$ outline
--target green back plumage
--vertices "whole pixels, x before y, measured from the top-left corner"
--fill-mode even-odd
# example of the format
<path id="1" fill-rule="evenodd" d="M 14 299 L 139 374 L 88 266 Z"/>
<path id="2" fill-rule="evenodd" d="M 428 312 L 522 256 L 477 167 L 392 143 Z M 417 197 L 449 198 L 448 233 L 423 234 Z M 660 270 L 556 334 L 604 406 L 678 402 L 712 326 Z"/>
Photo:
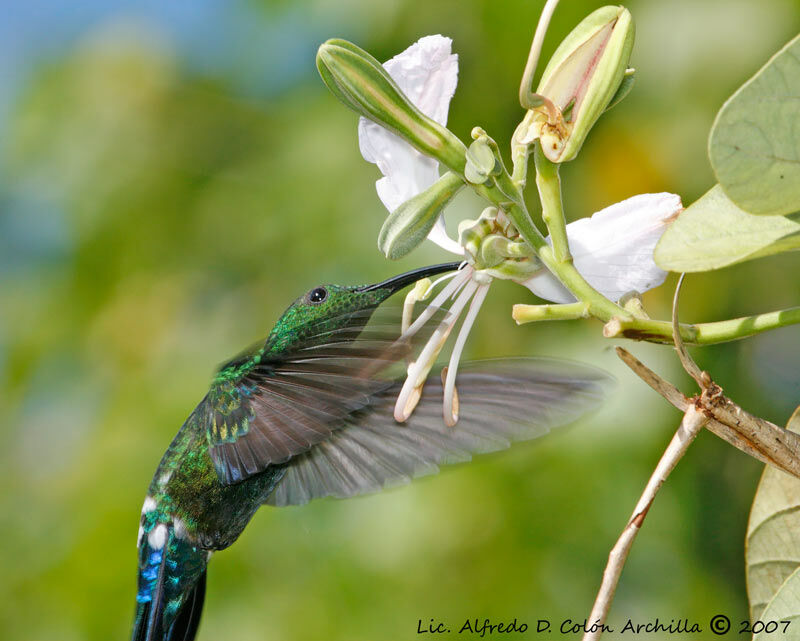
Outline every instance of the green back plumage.
<path id="1" fill-rule="evenodd" d="M 376 378 L 376 371 L 400 358 L 399 325 L 396 318 L 390 325 L 364 330 L 378 305 L 392 293 L 392 289 L 369 289 L 330 285 L 316 288 L 299 298 L 284 312 L 265 342 L 224 365 L 215 378 L 207 398 L 206 432 L 210 455 L 220 479 L 225 484 L 234 483 L 264 471 L 268 466 L 281 463 L 328 437 L 333 426 L 348 414 L 369 402 L 369 396 L 386 383 Z"/>
<path id="2" fill-rule="evenodd" d="M 207 401 L 211 408 L 207 433 L 211 446 L 222 443 L 233 443 L 248 433 L 253 416 L 248 401 L 258 390 L 258 382 L 280 367 L 282 358 L 298 350 L 312 347 L 322 340 L 331 340 L 331 333 L 339 330 L 344 339 L 353 337 L 368 320 L 374 309 L 392 292 L 386 288 L 362 292 L 360 288 L 326 285 L 311 290 L 294 301 L 279 319 L 265 341 L 246 351 L 222 366 L 213 380 Z M 325 300 L 312 302 L 312 294 L 326 291 Z M 354 330 L 349 334 L 344 334 L 348 328 Z"/>

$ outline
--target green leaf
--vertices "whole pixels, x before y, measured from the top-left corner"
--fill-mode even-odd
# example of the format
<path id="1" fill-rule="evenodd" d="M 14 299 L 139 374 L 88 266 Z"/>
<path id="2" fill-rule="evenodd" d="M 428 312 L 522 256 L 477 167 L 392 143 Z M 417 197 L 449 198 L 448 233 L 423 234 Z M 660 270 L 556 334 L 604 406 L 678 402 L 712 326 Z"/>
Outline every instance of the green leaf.
<path id="1" fill-rule="evenodd" d="M 747 212 L 760 215 L 783 215 L 800 211 L 800 35 L 781 50 L 725 103 L 718 114 L 709 138 L 709 157 L 717 178 L 729 198 Z"/>
<path id="2" fill-rule="evenodd" d="M 771 466 L 766 466 L 757 489 L 750 515 L 746 539 L 746 572 L 748 596 L 751 610 L 751 620 L 787 619 L 800 617 L 800 576 L 796 571 L 800 565 L 800 480 Z M 800 407 L 789 420 L 787 429 L 800 433 Z M 800 638 L 800 623 L 796 623 L 789 628 L 789 635 L 780 638 Z"/>
<path id="3" fill-rule="evenodd" d="M 753 636 L 753 641 L 764 641 L 778 637 L 783 640 L 790 641 L 800 641 L 800 589 L 800 570 L 796 570 L 788 577 L 758 619 L 753 619 L 753 623 L 757 620 L 765 622 L 778 622 L 778 627 L 768 631 L 765 627 Z"/>
<path id="4" fill-rule="evenodd" d="M 800 249 L 800 214 L 789 216 L 754 216 L 743 211 L 727 198 L 718 184 L 681 213 L 665 232 L 656 247 L 654 255 L 656 264 L 664 270 L 679 272 L 696 272 L 716 269 L 747 260 L 792 250 Z"/>

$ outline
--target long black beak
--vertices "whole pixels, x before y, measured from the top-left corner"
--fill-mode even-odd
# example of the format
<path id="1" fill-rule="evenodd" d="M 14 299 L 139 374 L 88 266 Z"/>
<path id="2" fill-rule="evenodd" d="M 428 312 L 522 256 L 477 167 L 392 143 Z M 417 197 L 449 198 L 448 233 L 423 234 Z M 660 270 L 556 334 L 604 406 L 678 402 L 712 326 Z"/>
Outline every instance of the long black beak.
<path id="1" fill-rule="evenodd" d="M 404 273 L 376 284 L 360 287 L 357 291 L 364 292 L 382 289 L 387 289 L 394 293 L 419 280 L 426 277 L 458 269 L 462 262 L 450 262 L 421 268 Z"/>

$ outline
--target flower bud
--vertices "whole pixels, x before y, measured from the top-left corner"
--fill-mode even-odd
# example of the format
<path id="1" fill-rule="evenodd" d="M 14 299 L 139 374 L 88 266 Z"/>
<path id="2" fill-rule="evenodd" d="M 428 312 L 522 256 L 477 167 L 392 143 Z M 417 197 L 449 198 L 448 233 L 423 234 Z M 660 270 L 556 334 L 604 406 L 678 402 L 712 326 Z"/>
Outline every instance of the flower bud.
<path id="1" fill-rule="evenodd" d="M 412 104 L 379 62 L 366 52 L 346 40 L 332 39 L 321 45 L 317 54 L 317 66 L 323 81 L 333 94 L 354 111 L 375 122 L 403 138 L 421 152 L 438 160 L 447 167 L 460 174 L 464 172 L 466 147 L 452 132 L 424 114 Z"/>
<path id="2" fill-rule="evenodd" d="M 459 225 L 459 241 L 464 248 L 467 261 L 476 269 L 476 273 L 496 278 L 523 281 L 532 277 L 543 266 L 532 250 L 524 241 L 507 237 L 501 229 L 506 217 L 496 208 L 491 207 L 484 210 L 478 220 L 464 220 Z"/>
<path id="3" fill-rule="evenodd" d="M 430 187 L 398 206 L 386 219 L 379 233 L 378 247 L 390 260 L 398 259 L 406 255 L 425 240 L 445 207 L 464 184 L 461 177 L 451 172 L 447 172 Z"/>
<path id="4" fill-rule="evenodd" d="M 634 41 L 634 26 L 630 12 L 623 7 L 607 6 L 595 11 L 584 19 L 565 39 L 556 50 L 544 71 L 536 93 L 546 99 L 545 104 L 535 108 L 533 133 L 538 136 L 544 153 L 550 161 L 559 163 L 571 160 L 576 156 L 593 125 L 610 104 L 625 77 Z"/>
<path id="5" fill-rule="evenodd" d="M 464 174 L 467 181 L 473 184 L 483 184 L 490 180 L 491 176 L 499 174 L 501 169 L 490 144 L 488 137 L 484 135 L 477 138 L 468 148 L 466 154 L 466 162 Z"/>
<path id="6" fill-rule="evenodd" d="M 481 251 L 481 247 L 486 236 L 492 233 L 494 229 L 494 221 L 498 211 L 496 207 L 488 207 L 482 213 L 480 217 L 476 220 L 465 219 L 460 222 L 458 228 L 459 244 L 464 248 L 465 256 L 470 263 L 474 264 L 478 261 Z"/>

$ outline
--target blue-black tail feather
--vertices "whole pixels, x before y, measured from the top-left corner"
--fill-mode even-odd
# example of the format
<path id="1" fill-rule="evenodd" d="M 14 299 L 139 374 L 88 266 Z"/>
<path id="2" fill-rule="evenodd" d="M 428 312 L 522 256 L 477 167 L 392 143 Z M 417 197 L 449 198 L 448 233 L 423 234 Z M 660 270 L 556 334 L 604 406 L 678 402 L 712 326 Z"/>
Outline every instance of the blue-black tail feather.
<path id="1" fill-rule="evenodd" d="M 137 607 L 137 612 L 132 641 L 194 641 L 196 637 L 204 602 L 206 587 L 206 571 L 204 570 L 179 610 L 177 618 L 166 636 L 163 629 L 163 589 L 159 590 L 161 595 L 158 601 L 146 602 Z"/>
<path id="2" fill-rule="evenodd" d="M 171 629 L 168 637 L 169 641 L 194 641 L 198 629 L 204 602 L 206 586 L 206 576 L 207 570 L 203 571 L 181 608 L 177 618 Z"/>
<path id="3" fill-rule="evenodd" d="M 139 553 L 140 557 L 136 613 L 131 641 L 193 641 L 197 633 L 205 595 L 207 552 L 194 546 L 183 538 L 176 536 L 174 528 L 154 518 L 146 520 Z M 164 528 L 153 537 L 154 546 L 149 535 L 156 528 Z"/>
<path id="4" fill-rule="evenodd" d="M 142 545 L 142 556 L 145 560 L 145 567 L 140 567 L 139 580 L 139 590 L 137 596 L 137 608 L 133 632 L 132 641 L 165 641 L 163 630 L 165 575 L 167 556 L 163 547 L 159 550 L 151 550 L 146 540 Z"/>

